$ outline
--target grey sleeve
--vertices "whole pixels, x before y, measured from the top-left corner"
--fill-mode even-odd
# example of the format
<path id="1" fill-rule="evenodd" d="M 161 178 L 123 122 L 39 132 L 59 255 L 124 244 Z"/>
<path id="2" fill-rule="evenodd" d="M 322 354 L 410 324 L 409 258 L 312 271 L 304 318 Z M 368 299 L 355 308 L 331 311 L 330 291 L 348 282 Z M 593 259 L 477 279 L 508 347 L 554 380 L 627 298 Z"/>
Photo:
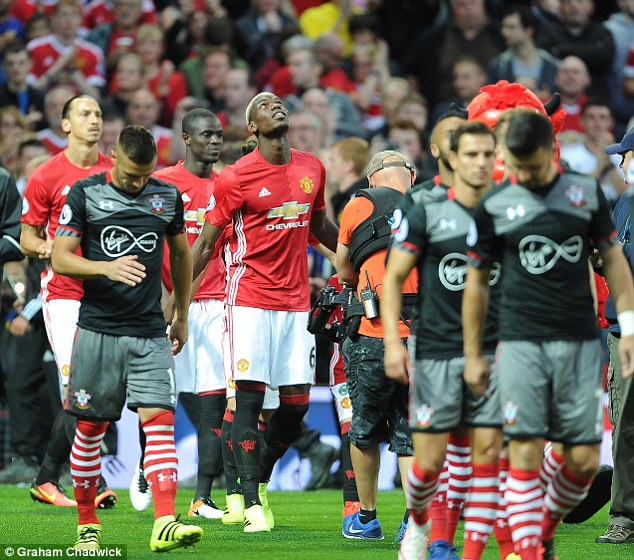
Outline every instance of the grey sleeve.
<path id="1" fill-rule="evenodd" d="M 19 244 L 21 226 L 20 220 L 21 212 L 21 205 L 20 196 L 13 178 L 8 172 L 0 169 L 0 267 L 4 262 L 17 261 L 21 261 L 24 257 Z"/>

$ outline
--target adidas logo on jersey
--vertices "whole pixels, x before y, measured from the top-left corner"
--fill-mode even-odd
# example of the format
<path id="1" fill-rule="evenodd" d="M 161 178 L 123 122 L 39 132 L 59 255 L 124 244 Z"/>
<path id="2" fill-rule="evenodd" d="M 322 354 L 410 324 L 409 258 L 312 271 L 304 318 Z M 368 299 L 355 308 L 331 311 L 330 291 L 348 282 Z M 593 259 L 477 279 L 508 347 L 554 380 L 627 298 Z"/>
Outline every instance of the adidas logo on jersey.
<path id="1" fill-rule="evenodd" d="M 191 202 L 191 199 L 187 193 L 183 193 L 181 197 L 183 202 Z"/>
<path id="2" fill-rule="evenodd" d="M 271 194 L 271 193 L 266 187 L 262 187 L 261 192 L 260 190 L 259 195 L 260 199 L 261 197 L 270 196 Z"/>

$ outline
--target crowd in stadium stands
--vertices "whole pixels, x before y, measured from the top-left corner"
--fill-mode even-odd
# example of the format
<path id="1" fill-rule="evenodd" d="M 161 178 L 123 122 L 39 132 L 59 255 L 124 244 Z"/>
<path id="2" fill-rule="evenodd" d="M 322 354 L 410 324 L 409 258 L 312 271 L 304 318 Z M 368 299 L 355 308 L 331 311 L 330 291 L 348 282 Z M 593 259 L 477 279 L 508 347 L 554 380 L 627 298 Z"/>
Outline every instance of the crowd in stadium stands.
<path id="1" fill-rule="evenodd" d="M 219 172 L 242 156 L 241 147 L 250 134 L 244 115 L 257 92 L 269 91 L 282 99 L 289 112 L 291 147 L 317 155 L 326 167 L 325 199 L 328 217 L 338 225 L 345 205 L 359 189 L 368 187 L 365 170 L 373 155 L 383 150 L 399 150 L 414 165 L 417 184 L 439 175 L 438 157 L 430 150 L 432 128 L 449 107 L 466 108 L 483 86 L 503 80 L 520 83 L 546 102 L 557 91 L 566 117 L 557 136 L 561 157 L 570 169 L 597 178 L 608 202 L 614 207 L 626 188 L 621 154 L 606 155 L 605 148 L 618 142 L 634 124 L 634 0 L 207 0 L 0 0 L 0 166 L 13 176 L 21 196 L 36 166 L 68 148 L 68 132 L 61 126 L 63 106 L 76 95 L 89 95 L 98 101 L 103 114 L 103 131 L 98 150 L 109 156 L 126 124 L 141 125 L 153 134 L 157 151 L 157 171 L 185 160 L 186 148 L 181 132 L 183 117 L 194 108 L 206 108 L 219 117 L 225 142 L 214 170 Z M 12 415 L 33 414 L 34 422 L 12 423 L 11 451 L 0 449 L 0 468 L 6 455 L 19 459 L 20 476 L 30 483 L 45 455 L 48 431 L 60 407 L 50 369 L 55 367 L 38 304 L 40 261 L 5 262 L 2 295 L 0 350 L 0 394 L 20 390 Z M 315 299 L 335 270 L 327 258 L 308 247 L 311 294 Z M 317 339 L 317 382 L 327 385 L 332 343 Z M 28 370 L 31 386 L 17 386 L 11 372 Z M 329 450 L 322 451 L 329 459 L 320 467 L 327 470 L 334 459 Z M 312 472 L 322 485 L 328 481 L 323 472 Z M 634 519 L 628 536 L 634 541 Z"/>

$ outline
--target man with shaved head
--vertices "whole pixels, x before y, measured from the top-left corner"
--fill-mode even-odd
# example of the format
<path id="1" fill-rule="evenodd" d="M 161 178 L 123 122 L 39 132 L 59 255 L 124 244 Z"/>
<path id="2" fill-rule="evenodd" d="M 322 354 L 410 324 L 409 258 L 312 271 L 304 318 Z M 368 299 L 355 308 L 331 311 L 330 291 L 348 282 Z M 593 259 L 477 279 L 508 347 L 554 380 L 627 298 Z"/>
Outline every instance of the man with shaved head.
<path id="1" fill-rule="evenodd" d="M 360 319 L 357 332 L 347 338 L 342 345 L 346 375 L 353 406 L 353 412 L 349 432 L 351 457 L 354 468 L 361 510 L 343 518 L 343 536 L 353 539 L 383 539 L 383 534 L 377 515 L 377 496 L 380 459 L 380 443 L 389 440 L 391 450 L 397 454 L 401 476 L 405 477 L 411 463 L 412 449 L 411 434 L 407 424 L 408 389 L 385 377 L 383 366 L 383 327 L 378 315 L 378 302 L 385 272 L 385 261 L 394 211 L 416 179 L 416 169 L 403 153 L 393 150 L 384 150 L 374 155 L 368 164 L 367 175 L 370 188 L 359 190 L 356 195 L 343 209 L 336 255 L 336 264 L 339 281 L 357 289 L 359 301 L 365 302 L 366 307 Z M 403 291 L 414 295 L 417 287 L 417 275 L 414 271 L 406 280 Z M 400 339 L 405 340 L 410 335 L 407 321 L 400 321 L 398 328 Z M 377 242 L 368 241 L 368 226 L 375 229 Z M 407 523 L 407 512 L 402 527 Z"/>

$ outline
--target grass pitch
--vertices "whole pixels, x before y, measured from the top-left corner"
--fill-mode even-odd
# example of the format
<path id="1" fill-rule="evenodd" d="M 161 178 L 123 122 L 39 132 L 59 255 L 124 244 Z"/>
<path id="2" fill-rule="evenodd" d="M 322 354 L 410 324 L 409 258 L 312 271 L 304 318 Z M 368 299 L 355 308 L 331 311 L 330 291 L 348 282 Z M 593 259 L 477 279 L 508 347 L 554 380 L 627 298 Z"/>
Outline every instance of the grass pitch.
<path id="1" fill-rule="evenodd" d="M 276 520 L 276 528 L 269 534 L 244 534 L 241 526 L 223 526 L 221 522 L 202 519 L 196 521 L 205 528 L 204 539 L 193 548 L 172 551 L 170 556 L 222 560 L 396 560 L 398 544 L 393 541 L 403 512 L 403 497 L 399 491 L 381 492 L 379 496 L 378 514 L 385 536 L 383 541 L 348 540 L 341 535 L 341 492 L 329 490 L 315 492 L 270 492 L 270 501 Z M 75 538 L 76 512 L 73 508 L 58 508 L 32 502 L 27 489 L 0 485 L 0 559 L 8 558 L 5 552 L 7 546 L 24 545 L 34 547 L 41 545 L 72 546 Z M 118 506 L 111 510 L 100 510 L 99 515 L 103 525 L 102 545 L 127 545 L 127 557 L 131 559 L 156 559 L 156 554 L 149 551 L 149 540 L 153 518 L 152 511 L 138 512 L 131 507 L 126 490 L 120 490 Z M 607 508 L 582 525 L 561 525 L 556 540 L 556 550 L 560 560 L 634 559 L 634 545 L 599 545 L 594 543 L 594 538 L 604 532 L 607 522 Z M 177 510 L 185 521 L 192 490 L 181 490 L 177 498 Z M 484 560 L 497 560 L 500 556 L 493 538 L 483 556 Z M 213 496 L 220 507 L 224 503 L 221 494 L 215 491 Z M 462 543 L 462 523 L 456 541 Z M 15 552 L 13 560 L 19 557 Z"/>

